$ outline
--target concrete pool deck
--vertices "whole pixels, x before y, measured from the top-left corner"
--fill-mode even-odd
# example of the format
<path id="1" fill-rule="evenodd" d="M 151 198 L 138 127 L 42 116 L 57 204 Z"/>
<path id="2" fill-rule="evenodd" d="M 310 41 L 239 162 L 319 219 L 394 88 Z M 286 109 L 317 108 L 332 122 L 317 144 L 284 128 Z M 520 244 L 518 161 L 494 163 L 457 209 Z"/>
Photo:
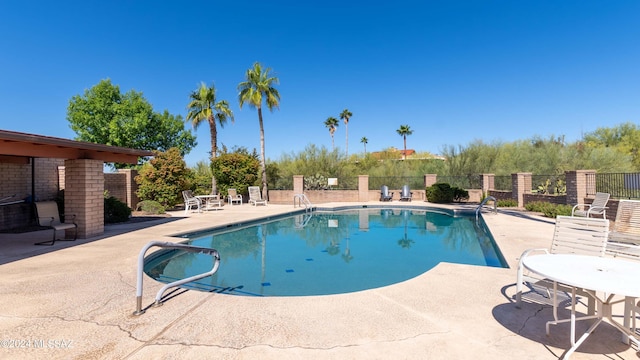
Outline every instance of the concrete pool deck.
<path id="1" fill-rule="evenodd" d="M 442 263 L 420 276 L 391 286 L 347 294 L 305 297 L 243 297 L 193 291 L 178 291 L 160 307 L 151 307 L 142 316 L 134 316 L 137 256 L 142 247 L 152 240 L 178 242 L 174 234 L 293 211 L 292 205 L 244 206 L 225 206 L 222 210 L 184 216 L 182 212 L 172 212 L 172 217 L 149 222 L 107 226 L 103 236 L 74 242 L 58 242 L 53 246 L 33 246 L 34 242 L 49 239 L 51 231 L 0 235 L 0 358 L 43 359 L 136 359 L 163 358 L 274 359 L 558 359 L 569 346 L 569 324 L 552 326 L 550 336 L 545 336 L 545 323 L 552 318 L 551 307 L 525 302 L 522 309 L 516 309 L 512 297 L 515 292 L 516 264 L 523 249 L 550 246 L 554 220 L 523 212 L 503 210 L 498 214 L 485 214 L 484 218 L 510 267 L 506 269 Z M 635 349 L 621 342 L 621 334 L 605 321 L 577 350 L 571 359 L 638 359 Z M 150 306 L 162 285 L 145 276 L 143 306 Z M 583 332 L 588 324 L 578 322 L 578 333 Z M 433 206 L 423 202 L 414 202 L 408 205 Z M 321 204 L 325 207 L 357 204 Z M 568 317 L 568 309 L 560 316 Z"/>

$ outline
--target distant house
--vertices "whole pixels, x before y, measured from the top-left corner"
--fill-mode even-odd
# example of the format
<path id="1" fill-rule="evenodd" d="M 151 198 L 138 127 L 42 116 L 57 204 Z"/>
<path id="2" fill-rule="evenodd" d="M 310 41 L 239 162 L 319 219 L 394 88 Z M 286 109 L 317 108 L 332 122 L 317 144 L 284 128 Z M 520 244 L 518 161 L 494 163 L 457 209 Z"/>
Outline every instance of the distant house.
<path id="1" fill-rule="evenodd" d="M 400 154 L 401 154 L 403 159 L 405 159 L 415 154 L 415 150 L 411 149 L 407 149 L 405 154 L 405 150 L 399 150 Z"/>

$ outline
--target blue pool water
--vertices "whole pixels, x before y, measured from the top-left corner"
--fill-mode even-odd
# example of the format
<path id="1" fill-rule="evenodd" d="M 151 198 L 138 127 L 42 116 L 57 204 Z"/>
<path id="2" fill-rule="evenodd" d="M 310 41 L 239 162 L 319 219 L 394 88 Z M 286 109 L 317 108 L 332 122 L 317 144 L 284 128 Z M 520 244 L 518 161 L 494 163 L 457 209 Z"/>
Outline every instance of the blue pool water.
<path id="1" fill-rule="evenodd" d="M 190 284 L 190 288 L 238 295 L 259 296 L 299 296 L 344 293 L 385 286 L 416 277 L 442 262 L 447 262 L 485 266 L 506 267 L 504 260 L 482 220 L 478 224 L 474 217 L 414 209 L 370 209 L 363 209 L 295 215 L 261 223 L 189 236 L 189 244 L 218 249 L 221 259 L 219 270 L 212 276 Z M 183 252 L 178 250 L 157 251 L 148 257 L 145 264 L 145 272 L 157 281 L 168 282 L 209 271 L 213 264 L 212 256 Z"/>

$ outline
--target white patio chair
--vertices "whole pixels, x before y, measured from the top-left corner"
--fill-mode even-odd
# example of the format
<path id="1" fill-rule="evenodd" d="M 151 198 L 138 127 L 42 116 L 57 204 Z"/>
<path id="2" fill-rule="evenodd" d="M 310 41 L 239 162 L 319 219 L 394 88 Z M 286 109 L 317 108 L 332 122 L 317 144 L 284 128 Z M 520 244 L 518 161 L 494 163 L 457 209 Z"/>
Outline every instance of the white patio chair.
<path id="1" fill-rule="evenodd" d="M 259 204 L 267 205 L 267 201 L 264 199 L 262 199 L 260 189 L 258 186 L 250 186 L 249 188 L 248 186 L 249 196 L 249 203 L 254 205 L 255 206 Z"/>
<path id="2" fill-rule="evenodd" d="M 241 206 L 243 202 L 243 198 L 241 194 L 237 194 L 237 190 L 233 188 L 230 188 L 226 191 L 228 192 L 228 201 L 230 205 L 234 205 L 232 204 L 237 203 Z"/>
<path id="3" fill-rule="evenodd" d="M 45 201 L 43 202 L 35 202 L 35 206 L 37 219 L 40 226 L 48 227 L 53 229 L 53 237 L 51 241 L 47 241 L 35 243 L 35 245 L 53 245 L 57 241 L 75 241 L 77 238 L 78 227 L 75 221 L 75 215 L 71 214 L 59 214 L 58 204 L 54 201 Z M 56 239 L 56 231 L 62 230 L 66 230 L 68 229 L 75 229 L 75 233 L 73 239 Z M 65 222 L 61 222 L 60 218 L 62 215 L 65 219 Z"/>
<path id="4" fill-rule="evenodd" d="M 516 307 L 520 308 L 523 295 L 523 289 L 525 285 L 531 289 L 526 298 L 534 301 L 548 304 L 552 297 L 550 289 L 553 289 L 553 282 L 543 278 L 537 274 L 526 271 L 521 259 L 536 253 L 559 254 L 574 254 L 600 256 L 604 256 L 609 232 L 609 221 L 605 219 L 580 217 L 557 216 L 552 242 L 549 249 L 531 249 L 524 251 L 520 258 L 517 271 L 516 294 Z M 595 309 L 595 303 L 592 297 L 588 296 L 589 302 L 589 313 L 593 313 Z M 558 289 L 566 292 L 570 289 L 559 284 Z M 578 289 L 577 294 L 587 296 L 585 292 Z M 547 294 L 541 294 L 541 290 Z"/>
<path id="5" fill-rule="evenodd" d="M 607 254 L 616 257 L 625 257 L 634 260 L 640 260 L 640 201 L 632 200 L 619 200 L 615 221 L 608 238 L 607 247 Z"/>
<path id="6" fill-rule="evenodd" d="M 640 201 L 634 200 L 619 200 L 615 222 L 609 235 L 606 251 L 607 255 L 615 257 L 623 258 L 627 260 L 640 261 Z M 636 323 L 637 314 L 640 313 L 640 303 L 636 303 L 636 299 L 627 299 L 631 302 L 625 306 L 625 326 L 632 328 L 637 330 Z"/>
<path id="7" fill-rule="evenodd" d="M 609 199 L 610 195 L 609 193 L 605 193 L 597 192 L 592 203 L 590 204 L 579 204 L 575 205 L 572 209 L 572 216 L 591 217 L 594 215 L 602 216 L 602 218 L 606 218 L 606 206 Z"/>
<path id="8" fill-rule="evenodd" d="M 189 210 L 192 210 L 193 208 L 197 209 L 198 212 L 201 212 L 202 203 L 200 199 L 196 198 L 193 194 L 191 190 L 186 190 L 182 192 L 184 200 L 185 215 L 187 215 Z"/>

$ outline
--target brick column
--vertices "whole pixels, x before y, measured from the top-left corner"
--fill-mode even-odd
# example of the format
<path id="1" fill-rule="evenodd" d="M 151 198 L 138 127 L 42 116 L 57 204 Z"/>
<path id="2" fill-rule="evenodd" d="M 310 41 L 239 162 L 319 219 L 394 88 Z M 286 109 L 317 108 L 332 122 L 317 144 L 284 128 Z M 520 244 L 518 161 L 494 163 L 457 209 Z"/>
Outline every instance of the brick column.
<path id="1" fill-rule="evenodd" d="M 138 175 L 138 171 L 134 169 L 118 169 L 118 173 L 125 174 L 125 191 L 126 203 L 128 207 L 135 210 L 135 208 L 140 200 L 137 195 L 138 185 L 134 178 Z"/>
<path id="2" fill-rule="evenodd" d="M 304 192 L 304 176 L 302 175 L 294 175 L 293 178 L 293 190 L 294 194 L 303 194 Z"/>
<path id="3" fill-rule="evenodd" d="M 359 175 L 358 178 L 358 200 L 361 202 L 365 202 L 369 201 L 369 193 L 368 184 L 369 176 L 367 175 Z"/>
<path id="4" fill-rule="evenodd" d="M 495 174 L 482 174 L 481 177 L 481 182 L 482 190 L 483 194 L 487 194 L 489 190 L 493 190 L 494 188 Z"/>
<path id="5" fill-rule="evenodd" d="M 65 214 L 76 214 L 75 220 L 78 225 L 78 238 L 86 238 L 104 234 L 104 183 L 103 162 L 99 160 L 79 159 L 65 161 Z"/>
<path id="6" fill-rule="evenodd" d="M 437 182 L 437 174 L 425 174 L 424 177 L 425 188 L 431 186 Z"/>
<path id="7" fill-rule="evenodd" d="M 518 207 L 524 207 L 524 194 L 530 194 L 532 185 L 532 173 L 517 173 L 512 175 L 512 198 L 517 201 Z"/>
<path id="8" fill-rule="evenodd" d="M 588 193 L 595 194 L 595 189 L 587 189 L 587 174 L 594 174 L 597 172 L 594 170 L 576 170 L 574 171 L 569 171 L 565 172 L 566 182 L 566 187 L 567 195 L 566 200 L 568 205 L 574 205 L 580 203 L 584 203 L 584 199 L 586 198 Z M 595 188 L 595 183 L 591 185 Z"/>

